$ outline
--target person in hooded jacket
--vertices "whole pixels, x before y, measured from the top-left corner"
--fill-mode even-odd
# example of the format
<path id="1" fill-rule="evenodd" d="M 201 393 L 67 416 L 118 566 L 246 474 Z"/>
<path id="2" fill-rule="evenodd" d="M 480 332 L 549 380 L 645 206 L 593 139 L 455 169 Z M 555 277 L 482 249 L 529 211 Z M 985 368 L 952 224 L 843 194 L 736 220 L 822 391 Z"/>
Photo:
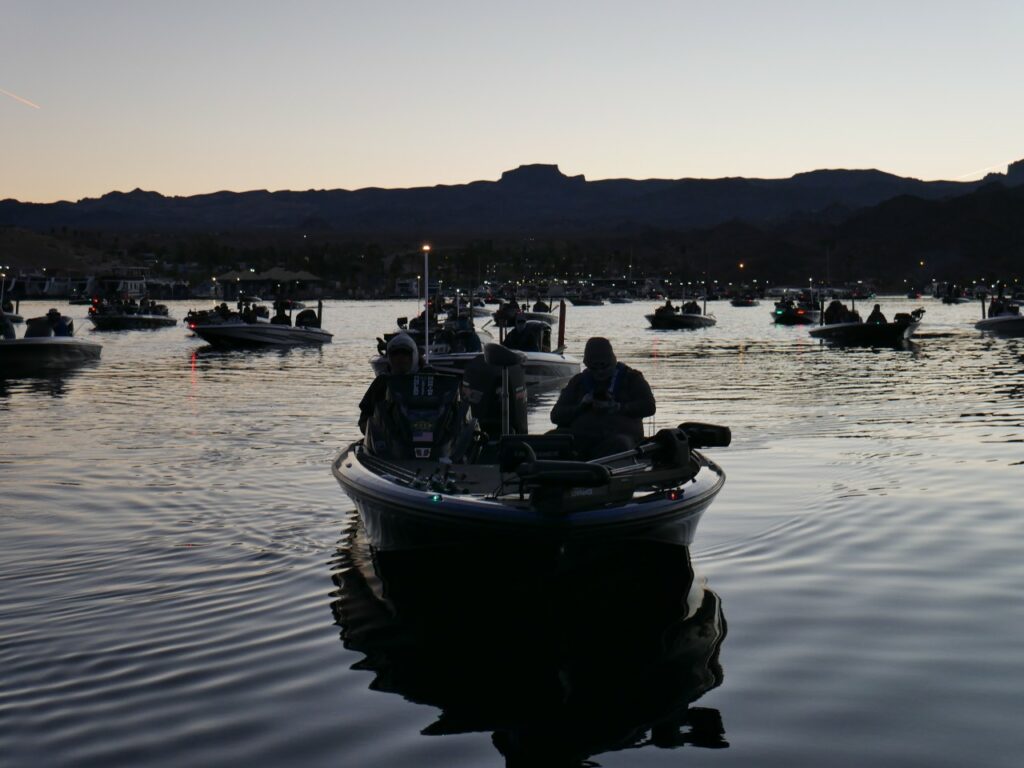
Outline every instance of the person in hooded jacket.
<path id="1" fill-rule="evenodd" d="M 507 333 L 503 342 L 503 345 L 511 349 L 526 351 L 540 352 L 535 336 L 530 333 L 527 327 L 527 320 L 525 315 L 521 313 L 515 316 L 514 328 Z"/>
<path id="2" fill-rule="evenodd" d="M 587 341 L 584 353 L 585 370 L 572 378 L 563 390 L 551 412 L 551 421 L 558 426 L 557 432 L 568 432 L 573 434 L 577 451 L 584 460 L 628 450 L 637 445 L 644 437 L 643 419 L 653 415 L 656 409 L 655 398 L 642 373 L 617 361 L 611 343 L 604 337 L 593 337 Z"/>
<path id="3" fill-rule="evenodd" d="M 367 425 L 372 417 L 377 404 L 383 401 L 387 391 L 387 383 L 389 374 L 405 375 L 416 373 L 419 369 L 419 354 L 417 344 L 409 335 L 402 333 L 396 335 L 389 340 L 386 349 L 389 373 L 383 374 L 376 377 L 367 390 L 359 404 L 360 415 L 358 424 L 361 432 L 365 434 Z"/>

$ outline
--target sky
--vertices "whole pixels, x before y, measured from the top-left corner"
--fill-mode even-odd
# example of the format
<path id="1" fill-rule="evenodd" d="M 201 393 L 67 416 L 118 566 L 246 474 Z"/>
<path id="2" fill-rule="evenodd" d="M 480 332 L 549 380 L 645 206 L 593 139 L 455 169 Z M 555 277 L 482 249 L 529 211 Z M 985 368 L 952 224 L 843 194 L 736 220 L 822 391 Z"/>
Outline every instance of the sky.
<path id="1" fill-rule="evenodd" d="M 510 3 L 452 0 L 411 1 L 205 0 L 0 0 L 0 197 L 37 202 L 77 199 L 139 188 L 175 196 L 220 191 L 425 186 L 497 179 L 503 171 L 528 163 L 552 163 L 587 178 L 782 177 L 819 168 L 872 168 L 924 179 L 974 179 L 1024 157 L 1024 4 L 1018 0 L 918 1 L 585 1 L 525 0 Z"/>

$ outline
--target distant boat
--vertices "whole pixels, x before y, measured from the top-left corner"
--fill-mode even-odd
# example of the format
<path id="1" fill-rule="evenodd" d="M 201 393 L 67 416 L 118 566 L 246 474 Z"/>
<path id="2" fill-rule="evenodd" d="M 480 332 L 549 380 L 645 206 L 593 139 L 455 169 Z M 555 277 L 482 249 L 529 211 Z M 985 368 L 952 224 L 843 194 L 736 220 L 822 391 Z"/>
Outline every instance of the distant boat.
<path id="1" fill-rule="evenodd" d="M 167 306 L 144 300 L 138 304 L 121 302 L 112 303 L 104 302 L 94 302 L 89 311 L 88 317 L 97 331 L 145 330 L 174 326 L 178 322 L 170 317 Z"/>
<path id="2" fill-rule="evenodd" d="M 243 348 L 282 347 L 313 344 L 318 345 L 332 342 L 333 335 L 321 328 L 322 311 L 305 309 L 296 316 L 294 325 L 272 322 L 260 319 L 255 322 L 247 322 L 240 317 L 234 316 L 229 319 L 207 324 L 190 322 L 189 327 L 195 334 L 213 346 L 221 348 Z"/>
<path id="3" fill-rule="evenodd" d="M 747 295 L 743 296 L 736 296 L 732 298 L 730 302 L 733 307 L 749 307 L 758 306 L 760 302 L 754 296 Z"/>
<path id="4" fill-rule="evenodd" d="M 570 296 L 569 301 L 575 306 L 601 306 L 605 303 L 601 298 L 590 296 L 579 296 L 574 298 Z"/>
<path id="5" fill-rule="evenodd" d="M 1024 316 L 1021 315 L 1019 306 L 1008 302 L 1001 297 L 997 300 L 1003 303 L 1001 308 L 996 309 L 996 313 L 988 316 L 975 323 L 975 328 L 981 331 L 988 332 L 1002 336 L 1024 336 Z"/>
<path id="6" fill-rule="evenodd" d="M 683 305 L 682 311 L 678 308 L 670 308 L 666 305 L 660 306 L 651 314 L 645 316 L 653 329 L 660 330 L 692 330 L 714 326 L 717 322 L 714 316 L 704 314 L 695 302 Z"/>
<path id="7" fill-rule="evenodd" d="M 776 303 L 771 315 L 774 323 L 781 325 L 806 325 L 820 323 L 822 313 L 811 304 L 801 302 L 797 304 L 789 300 Z"/>

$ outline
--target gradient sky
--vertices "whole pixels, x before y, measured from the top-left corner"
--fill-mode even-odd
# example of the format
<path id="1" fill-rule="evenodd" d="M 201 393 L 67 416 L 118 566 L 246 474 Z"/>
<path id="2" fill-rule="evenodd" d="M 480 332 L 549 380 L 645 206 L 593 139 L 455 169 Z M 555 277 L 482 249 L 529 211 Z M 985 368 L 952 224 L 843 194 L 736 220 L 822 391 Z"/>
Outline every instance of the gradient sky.
<path id="1" fill-rule="evenodd" d="M 564 172 L 589 178 L 782 177 L 817 168 L 873 168 L 925 179 L 976 178 L 1024 156 L 1024 4 L 1018 0 L 961 2 L 783 1 L 568 2 L 523 0 L 504 4 L 465 1 L 374 2 L 74 0 L 0 0 L 0 196 L 30 201 L 74 200 L 137 187 L 176 196 L 221 190 L 403 187 L 499 178 L 501 171 L 527 163 L 558 163 Z"/>

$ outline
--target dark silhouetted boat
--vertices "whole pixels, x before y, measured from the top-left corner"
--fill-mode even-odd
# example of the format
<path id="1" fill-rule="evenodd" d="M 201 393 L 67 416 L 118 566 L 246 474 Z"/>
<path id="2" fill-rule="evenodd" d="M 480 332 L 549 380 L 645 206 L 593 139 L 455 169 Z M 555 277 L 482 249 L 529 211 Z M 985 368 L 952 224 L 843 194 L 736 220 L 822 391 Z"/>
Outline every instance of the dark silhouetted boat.
<path id="1" fill-rule="evenodd" d="M 784 300 L 776 303 L 771 315 L 774 323 L 780 325 L 807 325 L 820 323 L 821 318 L 821 312 L 812 302 L 795 302 L 791 300 Z"/>
<path id="2" fill-rule="evenodd" d="M 1020 313 L 1019 305 L 1007 303 L 995 314 L 991 314 L 975 323 L 975 328 L 981 331 L 992 333 L 996 335 L 1017 337 L 1024 336 L 1024 317 Z"/>
<path id="3" fill-rule="evenodd" d="M 176 319 L 170 317 L 167 306 L 143 299 L 139 303 L 121 301 L 111 302 L 94 300 L 87 316 L 97 331 L 147 330 L 168 327 L 176 325 Z"/>
<path id="4" fill-rule="evenodd" d="M 319 345 L 332 342 L 333 335 L 321 328 L 322 312 L 322 302 L 318 302 L 318 310 L 304 309 L 295 317 L 294 324 L 277 323 L 259 318 L 248 321 L 236 315 L 226 319 L 216 318 L 205 324 L 201 322 L 189 322 L 188 326 L 195 334 L 216 348 L 243 348 L 282 347 L 304 345 Z"/>
<path id="5" fill-rule="evenodd" d="M 851 346 L 892 346 L 899 345 L 908 340 L 919 325 L 925 312 L 922 307 L 910 313 L 897 313 L 892 321 L 883 323 L 867 322 L 844 322 L 817 326 L 810 329 L 809 334 L 813 337 L 837 344 Z"/>
<path id="6" fill-rule="evenodd" d="M 670 308 L 666 305 L 659 306 L 652 314 L 644 315 L 653 330 L 692 330 L 714 326 L 717 322 L 715 316 L 704 313 L 696 302 L 690 302 L 681 307 Z"/>
<path id="7" fill-rule="evenodd" d="M 743 296 L 735 296 L 730 301 L 731 305 L 735 307 L 749 307 L 758 306 L 760 303 L 758 299 L 753 296 L 747 295 Z"/>
<path id="8" fill-rule="evenodd" d="M 0 376 L 9 375 L 16 376 L 42 371 L 72 367 L 79 364 L 99 359 L 102 348 L 101 344 L 74 336 L 73 319 L 66 317 L 62 318 L 70 335 L 55 336 L 48 317 L 29 318 L 24 338 L 0 339 Z"/>

